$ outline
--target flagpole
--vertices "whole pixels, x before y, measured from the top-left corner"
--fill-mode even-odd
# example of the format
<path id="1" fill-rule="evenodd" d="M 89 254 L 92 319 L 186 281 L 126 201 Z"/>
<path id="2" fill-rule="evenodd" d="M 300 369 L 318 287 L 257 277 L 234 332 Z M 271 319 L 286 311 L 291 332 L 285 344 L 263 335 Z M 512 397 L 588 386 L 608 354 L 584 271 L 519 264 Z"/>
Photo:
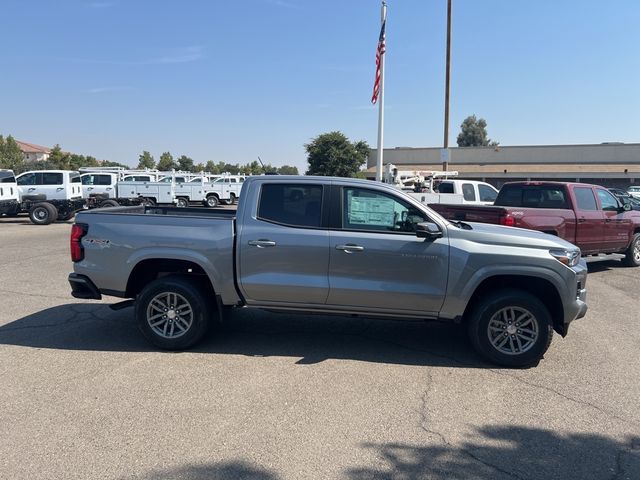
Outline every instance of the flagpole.
<path id="1" fill-rule="evenodd" d="M 384 118 L 384 91 L 385 69 L 385 58 L 386 54 L 384 51 L 380 57 L 380 84 L 378 101 L 379 105 L 378 126 L 377 151 L 377 158 L 376 181 L 381 182 L 382 180 L 383 164 L 383 140 Z M 385 1 L 383 0 L 381 10 L 381 26 L 386 22 L 387 6 Z"/>

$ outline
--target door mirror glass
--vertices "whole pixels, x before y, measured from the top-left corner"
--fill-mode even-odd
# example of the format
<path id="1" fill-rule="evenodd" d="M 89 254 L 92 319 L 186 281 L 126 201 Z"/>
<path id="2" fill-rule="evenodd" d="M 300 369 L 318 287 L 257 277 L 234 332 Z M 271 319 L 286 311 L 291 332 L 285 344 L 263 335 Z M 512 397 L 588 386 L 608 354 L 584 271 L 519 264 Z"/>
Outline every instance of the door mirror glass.
<path id="1" fill-rule="evenodd" d="M 435 223 L 429 222 L 424 222 L 416 224 L 416 236 L 419 238 L 423 238 L 431 240 L 442 237 L 443 235 L 442 231 Z"/>

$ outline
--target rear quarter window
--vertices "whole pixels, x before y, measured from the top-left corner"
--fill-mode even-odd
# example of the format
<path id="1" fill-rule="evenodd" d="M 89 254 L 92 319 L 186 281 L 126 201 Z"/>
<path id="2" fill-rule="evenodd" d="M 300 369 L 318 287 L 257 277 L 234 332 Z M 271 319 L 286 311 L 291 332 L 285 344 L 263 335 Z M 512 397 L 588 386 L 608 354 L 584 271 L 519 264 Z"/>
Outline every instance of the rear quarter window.
<path id="1" fill-rule="evenodd" d="M 549 185 L 516 185 L 512 186 L 503 186 L 496 199 L 495 205 L 504 206 L 531 208 L 568 209 L 570 206 L 563 186 Z"/>

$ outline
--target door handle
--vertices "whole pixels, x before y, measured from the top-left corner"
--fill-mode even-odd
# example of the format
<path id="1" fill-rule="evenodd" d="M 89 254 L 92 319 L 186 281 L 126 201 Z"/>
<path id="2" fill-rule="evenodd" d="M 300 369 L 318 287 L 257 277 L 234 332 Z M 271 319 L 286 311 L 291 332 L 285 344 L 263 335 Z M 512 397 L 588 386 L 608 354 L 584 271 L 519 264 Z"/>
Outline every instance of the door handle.
<path id="1" fill-rule="evenodd" d="M 610 223 L 612 220 L 610 218 L 606 218 L 605 221 L 605 223 Z"/>
<path id="2" fill-rule="evenodd" d="M 336 250 L 339 250 L 344 251 L 347 253 L 359 252 L 364 251 L 364 247 L 362 246 L 351 244 L 346 244 L 344 245 L 336 245 Z"/>
<path id="3" fill-rule="evenodd" d="M 276 246 L 276 242 L 270 240 L 261 239 L 257 240 L 250 240 L 247 245 L 254 246 L 255 246 L 259 248 L 274 247 Z"/>
<path id="4" fill-rule="evenodd" d="M 579 218 L 578 221 L 579 223 L 583 223 L 587 220 L 586 219 L 582 217 L 583 218 Z"/>
<path id="5" fill-rule="evenodd" d="M 34 188 L 29 188 L 28 191 L 33 191 L 36 189 Z"/>
<path id="6" fill-rule="evenodd" d="M 57 190 L 55 191 L 61 191 L 65 188 L 61 187 L 59 187 L 55 189 Z"/>

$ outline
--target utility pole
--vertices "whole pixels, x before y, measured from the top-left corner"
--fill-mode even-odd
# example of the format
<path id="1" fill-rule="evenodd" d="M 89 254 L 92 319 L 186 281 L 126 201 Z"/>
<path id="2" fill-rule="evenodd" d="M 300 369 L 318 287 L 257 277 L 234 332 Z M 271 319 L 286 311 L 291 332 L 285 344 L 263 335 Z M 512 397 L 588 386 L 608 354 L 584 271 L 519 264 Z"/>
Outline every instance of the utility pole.
<path id="1" fill-rule="evenodd" d="M 445 103 L 444 126 L 444 136 L 443 147 L 441 154 L 442 167 L 444 171 L 448 171 L 449 155 L 449 147 L 448 143 L 449 131 L 449 114 L 450 92 L 450 78 L 451 56 L 451 36 L 452 4 L 452 0 L 447 0 L 447 28 L 446 51 L 446 68 L 445 91 Z"/>

